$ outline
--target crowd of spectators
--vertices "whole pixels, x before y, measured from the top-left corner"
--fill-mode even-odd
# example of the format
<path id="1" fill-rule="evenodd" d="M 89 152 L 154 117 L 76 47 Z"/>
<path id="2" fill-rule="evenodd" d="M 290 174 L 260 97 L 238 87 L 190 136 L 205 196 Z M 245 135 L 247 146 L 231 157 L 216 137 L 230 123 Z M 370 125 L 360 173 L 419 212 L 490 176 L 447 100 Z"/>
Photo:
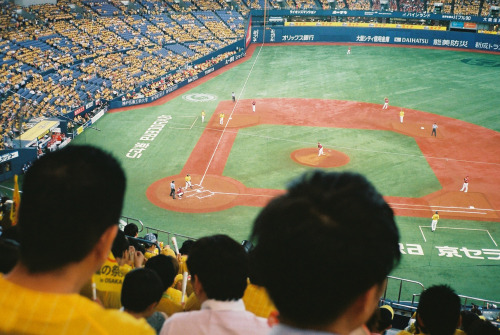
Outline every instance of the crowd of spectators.
<path id="1" fill-rule="evenodd" d="M 348 8 L 348 9 L 353 10 L 370 10 L 371 6 L 371 4 L 369 0 L 346 0 Z"/>
<path id="2" fill-rule="evenodd" d="M 480 0 L 455 0 L 454 7 L 454 13 L 458 15 L 475 15 L 475 16 L 479 15 L 480 4 Z"/>
<path id="3" fill-rule="evenodd" d="M 486 16 L 490 15 L 490 10 L 492 6 L 500 7 L 500 0 L 484 0 L 482 4 L 481 15 L 482 16 Z M 497 29 L 498 31 L 498 27 L 497 25 Z"/>
<path id="4" fill-rule="evenodd" d="M 425 12 L 425 4 L 423 0 L 400 0 L 399 3 L 399 10 L 405 12 L 416 12 L 420 13 Z"/>
<path id="5" fill-rule="evenodd" d="M 129 94 L 160 77 L 194 62 L 198 59 L 230 44 L 243 36 L 243 20 L 238 12 L 227 10 L 225 4 L 217 3 L 210 5 L 206 2 L 197 7 L 194 3 L 188 3 L 188 8 L 180 8 L 178 13 L 170 11 L 175 3 L 169 4 L 159 1 L 143 1 L 143 6 L 137 5 L 132 9 L 116 1 L 110 3 L 99 1 L 71 2 L 83 9 L 83 13 L 74 11 L 67 1 L 60 1 L 57 5 L 51 4 L 38 5 L 25 8 L 15 6 L 10 2 L 2 1 L 0 16 L 1 35 L 0 42 L 0 149 L 9 148 L 3 140 L 7 136 L 11 139 L 24 131 L 23 122 L 32 118 L 62 115 L 90 102 L 102 99 L 109 100 Z M 173 74 L 169 80 L 175 84 L 197 69 Z M 195 15 L 189 13 L 200 9 L 213 10 L 223 10 L 224 19 L 213 12 L 200 12 Z M 200 64 L 199 69 L 206 65 Z"/>

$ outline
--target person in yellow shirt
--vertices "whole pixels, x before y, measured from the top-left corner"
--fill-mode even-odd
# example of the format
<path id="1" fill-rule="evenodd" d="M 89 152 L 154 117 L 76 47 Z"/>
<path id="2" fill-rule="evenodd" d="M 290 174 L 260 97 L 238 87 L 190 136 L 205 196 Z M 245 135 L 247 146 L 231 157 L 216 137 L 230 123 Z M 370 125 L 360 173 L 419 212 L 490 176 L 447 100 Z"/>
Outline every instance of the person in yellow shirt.
<path id="1" fill-rule="evenodd" d="M 182 292 L 172 287 L 175 278 L 177 274 L 179 266 L 176 257 L 167 256 L 162 254 L 151 258 L 146 263 L 145 267 L 154 271 L 160 276 L 163 286 L 163 293 L 161 299 L 155 309 L 165 313 L 169 316 L 177 312 L 184 311 L 181 302 Z"/>
<path id="2" fill-rule="evenodd" d="M 403 123 L 404 115 L 404 113 L 405 115 L 404 110 L 401 110 L 399 114 L 400 118 L 400 123 Z"/>
<path id="3" fill-rule="evenodd" d="M 438 211 L 436 211 L 434 215 L 432 217 L 431 228 L 433 233 L 436 230 L 437 224 L 440 217 L 439 216 Z"/>
<path id="4" fill-rule="evenodd" d="M 225 117 L 224 113 L 220 113 L 219 116 L 219 124 L 222 125 L 223 125 L 224 121 L 224 115 Z"/>
<path id="5" fill-rule="evenodd" d="M 193 187 L 192 186 L 191 178 L 192 179 L 190 175 L 191 174 L 187 174 L 185 178 L 185 188 L 187 189 L 189 186 L 192 190 Z"/>
<path id="6" fill-rule="evenodd" d="M 21 238 L 19 263 L 8 273 L 0 276 L 0 313 L 2 320 L 0 327 L 1 334 L 57 334 L 155 334 L 154 330 L 143 320 L 139 320 L 117 310 L 106 310 L 95 302 L 77 294 L 107 258 L 118 229 L 117 223 L 121 213 L 126 180 L 123 170 L 116 159 L 99 149 L 89 146 L 78 146 L 74 145 L 45 155 L 35 162 L 25 175 L 18 224 Z M 91 209 L 81 205 L 81 198 L 95 201 Z"/>
<path id="7" fill-rule="evenodd" d="M 206 114 L 204 110 L 203 109 L 201 113 L 202 123 L 203 123 L 205 119 Z"/>
<path id="8" fill-rule="evenodd" d="M 245 305 L 246 310 L 251 312 L 260 317 L 268 318 L 272 311 L 276 311 L 276 308 L 272 302 L 265 288 L 261 286 L 252 283 L 248 279 L 248 283 L 243 296 L 243 301 Z"/>

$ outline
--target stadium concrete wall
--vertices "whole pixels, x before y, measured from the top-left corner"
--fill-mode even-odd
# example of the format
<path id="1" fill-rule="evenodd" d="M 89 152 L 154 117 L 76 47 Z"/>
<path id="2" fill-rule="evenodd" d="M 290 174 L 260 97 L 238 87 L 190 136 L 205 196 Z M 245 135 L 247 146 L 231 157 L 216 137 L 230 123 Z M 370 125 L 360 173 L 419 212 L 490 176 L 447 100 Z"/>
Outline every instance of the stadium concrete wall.
<path id="1" fill-rule="evenodd" d="M 303 27 L 283 26 L 281 27 L 266 27 L 265 32 L 263 27 L 252 27 L 252 43 L 264 43 L 299 42 L 327 42 L 384 44 L 441 47 L 447 47 L 461 49 L 496 52 L 500 53 L 500 35 L 494 35 L 475 33 L 467 33 L 451 31 L 433 31 L 406 29 L 365 28 L 347 27 Z"/>

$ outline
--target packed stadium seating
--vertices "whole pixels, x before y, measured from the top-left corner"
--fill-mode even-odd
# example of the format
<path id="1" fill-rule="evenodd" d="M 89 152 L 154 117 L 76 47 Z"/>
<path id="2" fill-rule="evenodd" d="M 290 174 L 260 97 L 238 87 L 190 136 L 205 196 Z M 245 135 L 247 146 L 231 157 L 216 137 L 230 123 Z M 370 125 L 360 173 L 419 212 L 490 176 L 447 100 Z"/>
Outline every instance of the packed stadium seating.
<path id="1" fill-rule="evenodd" d="M 21 8 L 7 1 L 3 2 L 0 14 L 0 27 L 2 31 L 0 46 L 0 100 L 1 108 L 0 149 L 9 148 L 12 139 L 21 133 L 26 120 L 42 116 L 54 116 L 64 114 L 84 104 L 100 99 L 111 100 L 121 96 L 133 96 L 132 91 L 141 87 L 149 94 L 158 90 L 144 87 L 155 79 L 224 47 L 243 37 L 243 18 L 239 12 L 228 10 L 223 3 L 207 1 L 197 4 L 185 2 L 181 13 L 178 4 L 150 0 L 139 1 L 134 8 L 127 7 L 118 1 L 97 0 L 93 1 L 71 1 L 81 9 L 77 12 L 65 1 L 60 1 L 57 5 L 49 4 L 31 6 L 23 9 L 23 14 L 19 14 Z M 193 69 L 172 75 L 168 82 L 175 83 L 198 70 Z M 179 11 L 175 12 L 176 5 Z M 205 67 L 202 63 L 199 68 Z"/>

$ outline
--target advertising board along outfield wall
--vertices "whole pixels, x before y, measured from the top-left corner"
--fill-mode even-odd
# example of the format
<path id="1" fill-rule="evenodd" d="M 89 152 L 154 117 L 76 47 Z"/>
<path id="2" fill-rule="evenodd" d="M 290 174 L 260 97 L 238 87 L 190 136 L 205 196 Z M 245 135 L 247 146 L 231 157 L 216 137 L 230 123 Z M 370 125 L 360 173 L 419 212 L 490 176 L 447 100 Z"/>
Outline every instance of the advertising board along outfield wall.
<path id="1" fill-rule="evenodd" d="M 445 47 L 468 50 L 488 51 L 489 52 L 500 53 L 500 35 L 495 35 L 475 33 L 467 33 L 450 31 L 404 29 L 392 28 L 394 29 L 361 27 L 326 27 L 282 26 L 276 26 L 272 27 L 266 27 L 265 36 L 265 43 L 296 42 L 326 42 L 383 44 L 440 47 Z M 264 27 L 254 27 L 252 29 L 252 43 L 262 43 L 264 38 Z"/>

